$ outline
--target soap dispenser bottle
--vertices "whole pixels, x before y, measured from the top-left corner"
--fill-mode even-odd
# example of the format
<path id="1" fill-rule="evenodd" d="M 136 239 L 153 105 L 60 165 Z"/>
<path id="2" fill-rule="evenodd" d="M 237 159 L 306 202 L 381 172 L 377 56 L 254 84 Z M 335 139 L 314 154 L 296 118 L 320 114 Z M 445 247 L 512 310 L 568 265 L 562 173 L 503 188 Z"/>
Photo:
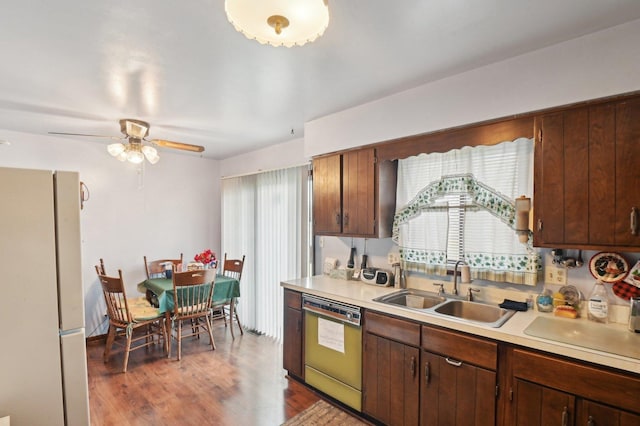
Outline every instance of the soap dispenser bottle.
<path id="1" fill-rule="evenodd" d="M 606 289 L 602 282 L 599 280 L 595 283 L 587 302 L 588 319 L 596 322 L 607 323 L 609 314 L 609 297 Z"/>

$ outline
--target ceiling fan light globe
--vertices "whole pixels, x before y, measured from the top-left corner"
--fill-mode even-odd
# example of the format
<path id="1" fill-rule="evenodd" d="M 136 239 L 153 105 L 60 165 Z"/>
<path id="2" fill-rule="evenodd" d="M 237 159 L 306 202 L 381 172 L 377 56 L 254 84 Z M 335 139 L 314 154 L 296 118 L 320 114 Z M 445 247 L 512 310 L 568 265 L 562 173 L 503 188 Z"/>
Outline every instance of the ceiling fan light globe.
<path id="1" fill-rule="evenodd" d="M 141 148 L 142 152 L 146 158 L 151 164 L 155 164 L 158 162 L 159 158 L 158 154 L 156 149 L 150 146 L 146 145 Z"/>
<path id="2" fill-rule="evenodd" d="M 109 154 L 115 157 L 119 156 L 119 155 L 125 151 L 125 146 L 121 143 L 112 143 L 114 144 L 109 144 L 107 147 Z"/>
<path id="3" fill-rule="evenodd" d="M 128 152 L 127 156 L 127 160 L 132 163 L 135 164 L 139 164 L 144 161 L 144 155 L 139 151 L 133 151 L 133 150 Z"/>
<path id="4" fill-rule="evenodd" d="M 127 153 L 126 151 L 122 151 L 121 153 L 116 156 L 116 157 L 119 161 L 123 162 L 127 160 Z"/>

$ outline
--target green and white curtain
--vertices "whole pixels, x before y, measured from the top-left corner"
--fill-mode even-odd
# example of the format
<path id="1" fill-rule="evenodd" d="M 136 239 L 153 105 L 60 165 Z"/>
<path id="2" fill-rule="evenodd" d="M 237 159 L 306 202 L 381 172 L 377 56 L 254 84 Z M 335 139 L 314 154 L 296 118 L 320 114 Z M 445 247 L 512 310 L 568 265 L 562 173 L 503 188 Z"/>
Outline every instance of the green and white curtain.
<path id="1" fill-rule="evenodd" d="M 405 270 L 416 271 L 431 275 L 444 275 L 454 261 L 463 260 L 470 268 L 473 279 L 535 285 L 542 273 L 541 257 L 532 247 L 530 238 L 527 244 L 520 243 L 515 232 L 515 199 L 522 195 L 531 197 L 533 190 L 533 139 L 523 138 L 491 146 L 468 147 L 443 153 L 423 154 L 398 161 L 397 209 L 393 227 L 393 240 L 399 245 L 402 265 Z"/>

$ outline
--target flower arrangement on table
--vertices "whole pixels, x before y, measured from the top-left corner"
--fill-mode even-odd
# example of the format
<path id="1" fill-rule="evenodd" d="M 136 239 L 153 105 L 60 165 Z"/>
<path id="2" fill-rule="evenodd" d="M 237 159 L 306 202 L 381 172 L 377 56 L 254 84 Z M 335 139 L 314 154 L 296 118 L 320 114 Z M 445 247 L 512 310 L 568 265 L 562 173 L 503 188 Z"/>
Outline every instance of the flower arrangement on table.
<path id="1" fill-rule="evenodd" d="M 194 258 L 195 261 L 203 264 L 207 268 L 214 269 L 217 265 L 217 261 L 216 254 L 209 249 L 207 249 L 202 252 L 195 255 Z"/>

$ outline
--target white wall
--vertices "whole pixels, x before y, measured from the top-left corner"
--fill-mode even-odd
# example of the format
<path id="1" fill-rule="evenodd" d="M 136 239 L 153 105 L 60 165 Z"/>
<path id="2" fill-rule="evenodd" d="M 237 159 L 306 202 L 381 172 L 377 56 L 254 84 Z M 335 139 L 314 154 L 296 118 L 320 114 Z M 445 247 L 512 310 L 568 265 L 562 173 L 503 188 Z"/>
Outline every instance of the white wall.
<path id="1" fill-rule="evenodd" d="M 226 159 L 220 162 L 220 173 L 222 177 L 231 177 L 273 170 L 299 166 L 310 162 L 310 158 L 304 155 L 304 141 L 301 137 L 292 140 Z"/>
<path id="2" fill-rule="evenodd" d="M 183 251 L 186 260 L 191 260 L 197 252 L 209 247 L 219 254 L 220 236 L 220 196 L 219 162 L 190 155 L 176 154 L 166 150 L 160 150 L 161 160 L 155 165 L 145 164 L 142 175 L 139 166 L 117 161 L 106 152 L 106 144 L 101 142 L 0 131 L 0 137 L 11 142 L 10 146 L 0 145 L 0 167 L 10 167 L 77 171 L 90 190 L 90 197 L 81 213 L 83 270 L 87 335 L 104 333 L 104 303 L 94 267 L 100 258 L 104 259 L 108 274 L 116 274 L 118 269 L 122 269 L 129 297 L 140 297 L 135 285 L 145 278 L 143 256 L 153 259 L 178 256 Z"/>
<path id="3" fill-rule="evenodd" d="M 350 109 L 305 123 L 305 155 L 310 157 L 320 154 L 358 146 L 452 127 L 570 103 L 633 91 L 640 89 L 640 19 L 632 22 L 573 40 L 437 81 Z"/>

